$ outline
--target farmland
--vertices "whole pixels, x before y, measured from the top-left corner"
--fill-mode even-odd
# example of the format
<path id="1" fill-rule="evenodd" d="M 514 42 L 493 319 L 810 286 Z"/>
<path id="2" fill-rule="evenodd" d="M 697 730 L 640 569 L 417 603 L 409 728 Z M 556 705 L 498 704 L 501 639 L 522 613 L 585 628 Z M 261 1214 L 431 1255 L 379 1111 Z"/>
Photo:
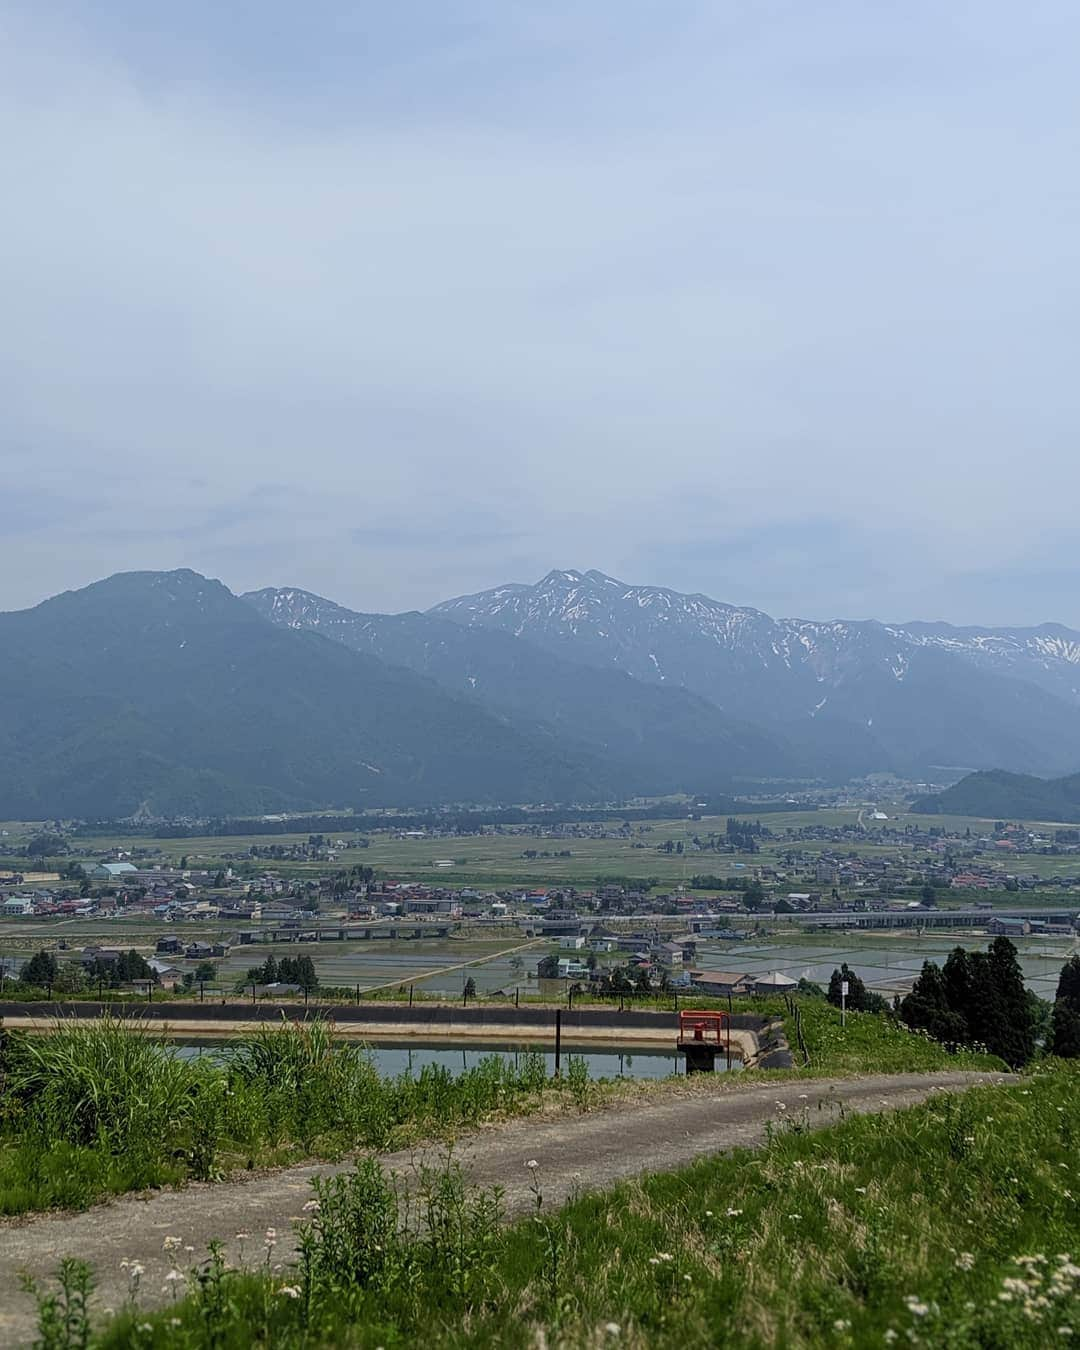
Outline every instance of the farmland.
<path id="1" fill-rule="evenodd" d="M 473 835 L 402 837 L 390 831 L 334 835 L 346 846 L 337 855 L 343 863 L 361 862 L 390 879 L 492 887 L 523 886 L 594 885 L 609 877 L 639 881 L 654 879 L 661 887 L 687 886 L 696 873 L 783 866 L 783 855 L 792 845 L 789 831 L 797 835 L 800 852 L 812 856 L 837 846 L 827 839 L 802 837 L 808 832 L 853 831 L 843 842 L 843 851 L 860 857 L 895 859 L 909 849 L 892 841 L 876 842 L 874 825 L 855 807 L 772 813 L 759 818 L 775 838 L 762 840 L 759 852 L 718 855 L 695 847 L 692 840 L 724 833 L 728 817 L 673 818 L 633 823 L 624 834 L 616 834 L 624 822 L 616 815 L 601 827 L 605 837 L 587 837 L 584 831 L 553 836 L 536 827 Z M 186 858 L 191 866 L 214 868 L 249 860 L 252 849 L 306 845 L 309 835 L 295 833 L 164 838 L 109 835 L 80 836 L 71 840 L 71 858 L 82 862 L 119 848 L 166 866 Z M 994 822 L 968 817 L 915 815 L 889 805 L 889 831 L 938 829 L 959 836 L 969 829 L 975 836 L 990 829 Z M 998 857 L 1002 879 L 1022 872 L 1048 878 L 1080 872 L 1080 860 L 1075 855 L 1053 856 L 1027 852 L 1019 857 Z M 301 879 L 327 870 L 318 862 L 259 859 L 259 864 L 285 876 Z M 3 843 L 20 844 L 38 827 L 8 822 L 5 839 L 0 839 L 0 863 L 16 864 L 17 858 L 3 859 Z M 657 851 L 669 840 L 684 852 Z M 734 819 L 751 824 L 757 817 L 748 812 Z M 1053 823 L 1032 822 L 1033 827 L 1053 831 Z"/>

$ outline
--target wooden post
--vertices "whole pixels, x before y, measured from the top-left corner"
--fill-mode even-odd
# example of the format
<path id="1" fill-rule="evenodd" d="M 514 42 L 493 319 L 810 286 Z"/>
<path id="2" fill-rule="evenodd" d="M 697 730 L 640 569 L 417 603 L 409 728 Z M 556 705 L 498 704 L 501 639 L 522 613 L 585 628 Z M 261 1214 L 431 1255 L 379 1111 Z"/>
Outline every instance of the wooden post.
<path id="1" fill-rule="evenodd" d="M 554 1076 L 558 1079 L 561 1075 L 561 1022 L 562 1010 L 557 1008 L 555 1011 L 555 1063 Z"/>
<path id="2" fill-rule="evenodd" d="M 409 989 L 409 1007 L 413 1008 L 414 987 L 411 983 Z"/>
<path id="3" fill-rule="evenodd" d="M 200 981 L 200 1003 L 204 1002 L 204 997 L 205 985 L 204 981 Z"/>
<path id="4" fill-rule="evenodd" d="M 359 1008 L 360 1002 L 360 986 L 359 981 L 356 986 L 356 1003 Z"/>
<path id="5" fill-rule="evenodd" d="M 254 981 L 251 986 L 251 999 L 253 1006 L 256 1001 L 256 992 L 255 994 L 256 987 Z"/>

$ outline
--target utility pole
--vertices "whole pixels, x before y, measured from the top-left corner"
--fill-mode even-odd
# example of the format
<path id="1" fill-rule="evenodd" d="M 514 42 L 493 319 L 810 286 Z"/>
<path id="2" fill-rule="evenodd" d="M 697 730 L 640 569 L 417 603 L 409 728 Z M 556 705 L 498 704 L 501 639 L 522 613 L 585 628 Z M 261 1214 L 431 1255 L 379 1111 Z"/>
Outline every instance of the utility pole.
<path id="1" fill-rule="evenodd" d="M 841 1026 L 846 1027 L 846 1000 L 849 990 L 849 982 L 845 980 L 841 982 Z"/>

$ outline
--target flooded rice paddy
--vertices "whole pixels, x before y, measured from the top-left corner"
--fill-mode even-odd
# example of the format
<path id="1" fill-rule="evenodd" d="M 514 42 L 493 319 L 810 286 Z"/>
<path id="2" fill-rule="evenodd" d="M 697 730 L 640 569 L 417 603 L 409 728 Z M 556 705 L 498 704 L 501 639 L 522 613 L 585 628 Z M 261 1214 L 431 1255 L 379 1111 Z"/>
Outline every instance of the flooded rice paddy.
<path id="1" fill-rule="evenodd" d="M 449 998 L 460 997 L 466 980 L 472 979 L 480 996 L 519 987 L 523 994 L 537 990 L 534 973 L 538 959 L 552 948 L 543 942 L 522 948 L 520 937 L 501 940 L 437 939 L 306 944 L 282 943 L 235 949 L 222 969 L 222 981 L 239 977 L 248 966 L 259 963 L 266 954 L 312 956 L 322 984 L 370 990 L 382 987 L 389 991 L 413 985 L 417 992 Z M 792 978 L 826 984 L 833 970 L 844 961 L 859 973 L 869 987 L 888 995 L 907 993 L 926 960 L 942 963 L 955 945 L 983 950 L 991 939 L 966 931 L 956 937 L 937 931 L 923 935 L 902 929 L 893 934 L 869 933 L 785 935 L 745 941 L 699 940 L 695 967 L 756 975 L 779 971 Z M 1071 939 L 1029 937 L 1015 939 L 1027 983 L 1041 998 L 1053 998 L 1061 965 L 1080 945 Z"/>

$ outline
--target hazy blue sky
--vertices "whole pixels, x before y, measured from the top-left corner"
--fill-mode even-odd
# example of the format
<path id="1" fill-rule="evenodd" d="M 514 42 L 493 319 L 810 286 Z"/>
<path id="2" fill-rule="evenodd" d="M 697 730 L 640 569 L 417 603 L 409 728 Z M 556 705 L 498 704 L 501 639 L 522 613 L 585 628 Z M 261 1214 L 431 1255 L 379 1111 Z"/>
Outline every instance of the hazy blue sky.
<path id="1" fill-rule="evenodd" d="M 1079 296 L 1080 9 L 1073 3 L 621 0 L 184 1 L 0 0 L 0 131 L 5 187 L 0 215 L 0 608 L 15 608 L 119 569 L 194 566 L 236 588 L 296 583 L 360 608 L 406 608 L 557 567 L 595 568 L 787 614 L 1080 624 Z"/>

